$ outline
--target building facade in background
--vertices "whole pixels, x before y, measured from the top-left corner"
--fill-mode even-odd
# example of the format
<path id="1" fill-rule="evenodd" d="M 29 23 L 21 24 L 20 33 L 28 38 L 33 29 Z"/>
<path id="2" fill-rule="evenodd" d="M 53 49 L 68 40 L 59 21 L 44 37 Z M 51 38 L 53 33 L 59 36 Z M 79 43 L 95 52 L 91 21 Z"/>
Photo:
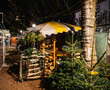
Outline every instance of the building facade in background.
<path id="1" fill-rule="evenodd" d="M 97 4 L 96 9 L 96 22 L 97 26 L 96 31 L 101 32 L 106 32 L 110 31 L 110 0 L 103 0 L 103 1 Z M 81 26 L 81 11 L 79 11 L 75 13 L 75 19 L 76 25 Z"/>

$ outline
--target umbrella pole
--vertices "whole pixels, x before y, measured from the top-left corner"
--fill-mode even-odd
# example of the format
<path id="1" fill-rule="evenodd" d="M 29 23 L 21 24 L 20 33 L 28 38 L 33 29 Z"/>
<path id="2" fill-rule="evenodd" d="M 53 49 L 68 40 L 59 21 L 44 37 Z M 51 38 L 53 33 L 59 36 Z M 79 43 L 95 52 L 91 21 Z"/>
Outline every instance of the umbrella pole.
<path id="1" fill-rule="evenodd" d="M 56 44 L 56 40 L 54 35 L 53 37 L 54 43 L 53 41 L 54 47 L 53 46 L 54 54 L 54 67 L 55 69 L 56 60 L 55 62 L 55 57 L 56 53 L 55 50 L 56 46 L 55 48 Z"/>
<path id="2" fill-rule="evenodd" d="M 73 30 L 72 33 L 72 70 L 73 68 L 73 37 L 74 39 L 73 34 Z"/>

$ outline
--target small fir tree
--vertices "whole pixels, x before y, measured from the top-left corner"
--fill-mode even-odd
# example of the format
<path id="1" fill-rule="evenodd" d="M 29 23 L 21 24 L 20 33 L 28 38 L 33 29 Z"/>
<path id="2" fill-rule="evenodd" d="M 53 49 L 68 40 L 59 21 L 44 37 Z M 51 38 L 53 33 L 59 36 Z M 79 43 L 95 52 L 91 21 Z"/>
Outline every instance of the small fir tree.
<path id="1" fill-rule="evenodd" d="M 82 56 L 79 58 L 77 57 L 76 53 L 82 52 L 82 50 L 80 50 L 77 46 L 77 40 L 72 46 L 70 42 L 69 44 L 67 41 L 68 45 L 69 46 L 64 46 L 64 51 L 66 51 L 68 55 L 66 57 L 62 57 L 60 63 L 51 75 L 48 77 L 50 81 L 50 85 L 51 87 L 56 89 L 57 90 L 89 90 L 91 88 L 93 90 L 108 90 L 110 89 L 109 84 L 110 86 L 110 82 L 108 78 L 105 78 L 105 75 L 101 76 L 100 77 L 100 73 L 97 75 L 93 75 L 92 78 L 92 83 L 88 82 L 90 81 L 90 69 L 87 65 L 85 61 Z M 72 52 L 72 47 L 73 45 L 74 47 L 73 51 Z M 73 57 L 73 61 L 72 63 L 72 59 Z"/>

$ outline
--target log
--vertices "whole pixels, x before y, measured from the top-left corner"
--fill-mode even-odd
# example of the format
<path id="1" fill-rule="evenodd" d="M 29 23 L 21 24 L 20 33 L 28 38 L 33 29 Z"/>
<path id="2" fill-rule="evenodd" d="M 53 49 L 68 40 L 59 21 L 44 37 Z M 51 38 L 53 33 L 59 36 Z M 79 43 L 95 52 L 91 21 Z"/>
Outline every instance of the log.
<path id="1" fill-rule="evenodd" d="M 39 61 L 39 59 L 30 59 L 30 62 L 34 62 Z"/>
<path id="2" fill-rule="evenodd" d="M 40 71 L 36 73 L 28 73 L 27 77 L 28 76 L 31 76 L 36 75 L 41 73 L 41 71 Z"/>
<path id="3" fill-rule="evenodd" d="M 28 65 L 31 66 L 38 66 L 40 64 L 30 64 L 32 65 Z"/>
<path id="4" fill-rule="evenodd" d="M 25 79 L 37 79 L 42 77 L 40 76 L 36 76 L 32 77 L 28 77 Z"/>
<path id="5" fill-rule="evenodd" d="M 54 66 L 50 66 L 50 69 L 53 70 L 54 68 Z"/>
<path id="6" fill-rule="evenodd" d="M 30 71 L 39 70 L 41 68 L 39 67 L 31 69 L 28 69 L 29 73 Z"/>

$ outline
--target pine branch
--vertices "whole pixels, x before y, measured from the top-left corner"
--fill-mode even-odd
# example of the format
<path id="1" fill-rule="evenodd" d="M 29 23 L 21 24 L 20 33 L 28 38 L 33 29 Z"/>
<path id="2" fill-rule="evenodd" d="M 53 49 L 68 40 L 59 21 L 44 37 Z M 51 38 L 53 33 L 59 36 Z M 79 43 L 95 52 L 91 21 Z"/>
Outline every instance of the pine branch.
<path id="1" fill-rule="evenodd" d="M 85 63 L 85 65 L 86 65 L 89 70 L 90 68 L 86 62 L 83 56 L 81 54 L 82 59 Z"/>

